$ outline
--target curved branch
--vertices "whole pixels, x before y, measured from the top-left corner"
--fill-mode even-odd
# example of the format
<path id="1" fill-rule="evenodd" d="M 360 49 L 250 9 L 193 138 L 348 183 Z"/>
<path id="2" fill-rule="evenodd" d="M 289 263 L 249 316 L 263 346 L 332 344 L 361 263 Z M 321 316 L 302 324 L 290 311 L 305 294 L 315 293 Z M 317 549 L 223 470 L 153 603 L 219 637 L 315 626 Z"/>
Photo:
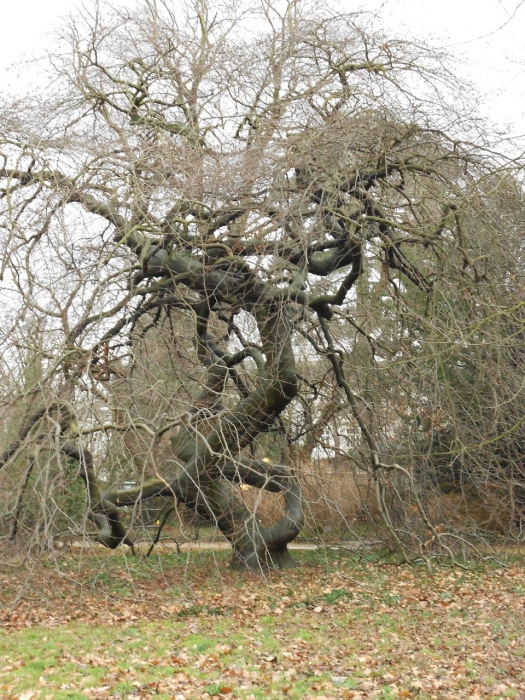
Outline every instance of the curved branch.
<path id="1" fill-rule="evenodd" d="M 101 495 L 93 467 L 93 458 L 91 452 L 84 448 L 80 448 L 71 443 L 65 443 L 60 446 L 60 450 L 63 454 L 76 460 L 80 467 L 80 475 L 86 485 L 89 499 L 89 517 L 98 529 L 97 540 L 109 549 L 114 549 L 121 544 L 127 544 L 134 555 L 134 545 L 121 521 L 119 511 L 113 503 Z"/>

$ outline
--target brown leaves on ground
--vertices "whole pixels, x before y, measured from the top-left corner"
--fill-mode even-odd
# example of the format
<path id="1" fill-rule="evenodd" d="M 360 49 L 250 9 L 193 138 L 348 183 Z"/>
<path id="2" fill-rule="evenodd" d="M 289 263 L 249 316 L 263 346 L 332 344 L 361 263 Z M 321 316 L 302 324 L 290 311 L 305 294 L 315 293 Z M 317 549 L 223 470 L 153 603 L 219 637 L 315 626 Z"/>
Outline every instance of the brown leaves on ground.
<path id="1" fill-rule="evenodd" d="M 142 564 L 114 559 L 109 570 L 93 561 L 66 574 L 58 563 L 24 582 L 11 571 L 1 575 L 5 608 L 0 611 L 0 697 L 21 700 L 59 700 L 67 698 L 252 698 L 330 698 L 376 699 L 417 698 L 432 700 L 513 698 L 525 700 L 525 579 L 521 565 L 472 571 L 442 570 L 431 576 L 419 569 L 357 564 L 341 559 L 328 565 L 312 565 L 266 578 L 229 573 L 223 565 L 198 567 L 184 574 L 182 565 L 145 568 Z M 11 610 L 12 594 L 22 582 L 26 584 L 17 606 Z"/>

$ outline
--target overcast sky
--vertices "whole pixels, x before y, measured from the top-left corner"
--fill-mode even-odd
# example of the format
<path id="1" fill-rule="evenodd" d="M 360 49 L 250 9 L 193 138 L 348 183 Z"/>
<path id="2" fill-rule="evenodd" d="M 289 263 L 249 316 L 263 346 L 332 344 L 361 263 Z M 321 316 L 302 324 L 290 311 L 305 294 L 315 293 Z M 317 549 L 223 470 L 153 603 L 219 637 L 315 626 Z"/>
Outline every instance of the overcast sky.
<path id="1" fill-rule="evenodd" d="M 486 113 L 499 125 L 508 125 L 514 134 L 525 134 L 525 0 L 337 0 L 337 7 L 341 10 L 355 11 L 359 8 L 379 13 L 384 26 L 391 28 L 393 33 L 422 37 L 431 36 L 436 43 L 448 47 L 458 55 L 457 70 L 477 84 L 479 90 L 484 96 Z M 14 0 L 2 3 L 2 40 L 0 44 L 0 90 L 23 92 L 30 83 L 38 80 L 34 71 L 13 68 L 11 64 L 40 55 L 57 44 L 52 34 L 67 13 L 74 12 L 75 0 Z M 134 0 L 113 0 L 112 5 L 132 5 Z M 84 4 L 89 6 L 91 0 L 84 0 Z M 172 0 L 175 6 L 179 0 Z"/>

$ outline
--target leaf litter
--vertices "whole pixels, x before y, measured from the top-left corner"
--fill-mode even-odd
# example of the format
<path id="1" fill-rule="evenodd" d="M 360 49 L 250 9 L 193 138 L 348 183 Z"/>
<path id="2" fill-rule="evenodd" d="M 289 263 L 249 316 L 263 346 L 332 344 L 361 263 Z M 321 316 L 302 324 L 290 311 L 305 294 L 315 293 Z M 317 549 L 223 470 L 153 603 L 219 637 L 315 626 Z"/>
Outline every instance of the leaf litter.
<path id="1" fill-rule="evenodd" d="M 21 572 L 0 570 L 0 697 L 4 700 L 160 699 L 283 698 L 306 700 L 419 698 L 426 700 L 525 698 L 525 576 L 521 561 L 502 569 L 487 565 L 469 571 L 442 569 L 431 575 L 421 569 L 402 566 L 385 568 L 342 558 L 326 564 L 309 563 L 296 570 L 261 577 L 231 573 L 222 562 L 197 561 L 182 574 L 180 562 L 158 560 L 157 566 L 115 557 L 109 563 L 99 559 L 46 563 L 32 574 L 13 608 L 13 593 L 21 585 Z"/>

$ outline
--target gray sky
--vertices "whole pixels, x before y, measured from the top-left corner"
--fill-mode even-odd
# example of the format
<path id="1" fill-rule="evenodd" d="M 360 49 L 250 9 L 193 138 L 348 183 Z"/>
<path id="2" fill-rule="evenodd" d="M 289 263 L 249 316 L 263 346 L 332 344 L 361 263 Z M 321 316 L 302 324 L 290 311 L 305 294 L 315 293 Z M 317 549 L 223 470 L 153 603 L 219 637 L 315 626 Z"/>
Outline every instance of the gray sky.
<path id="1" fill-rule="evenodd" d="M 393 33 L 422 38 L 430 35 L 436 43 L 447 46 L 458 56 L 457 70 L 476 84 L 485 101 L 485 113 L 499 125 L 508 125 L 514 134 L 525 134 L 525 0 L 337 0 L 337 7 L 341 10 L 356 11 L 359 7 L 378 13 L 385 27 L 391 27 Z M 52 50 L 56 43 L 52 33 L 60 23 L 61 17 L 74 10 L 76 3 L 71 0 L 15 0 L 2 6 L 2 41 L 0 45 L 0 90 L 22 92 L 32 83 L 39 82 L 36 70 L 9 67 L 14 62 L 40 55 L 47 49 Z M 114 5 L 132 4 L 132 0 L 112 0 Z M 91 0 L 85 0 L 87 6 Z"/>

